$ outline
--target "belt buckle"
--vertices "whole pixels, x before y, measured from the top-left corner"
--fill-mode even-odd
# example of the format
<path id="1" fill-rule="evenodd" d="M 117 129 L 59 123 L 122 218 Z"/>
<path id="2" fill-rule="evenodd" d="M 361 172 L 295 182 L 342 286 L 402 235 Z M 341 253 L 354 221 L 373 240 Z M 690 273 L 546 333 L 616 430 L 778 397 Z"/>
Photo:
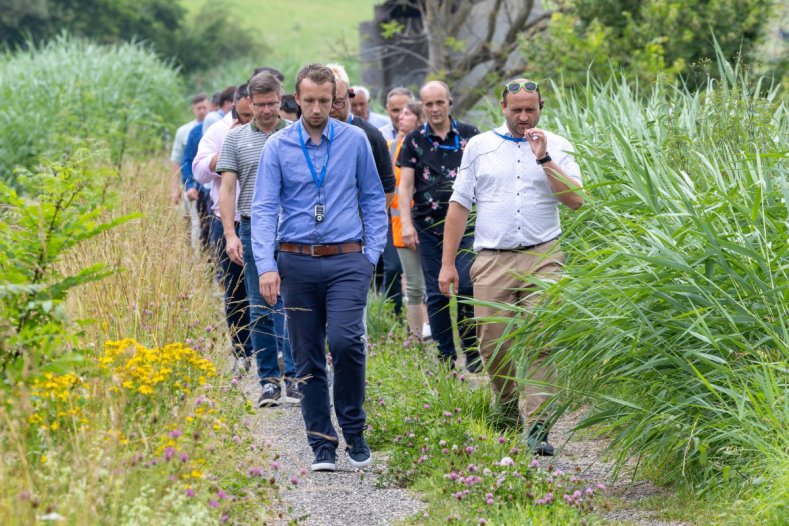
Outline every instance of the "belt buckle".
<path id="1" fill-rule="evenodd" d="M 313 257 L 320 257 L 322 256 L 318 254 L 317 256 L 315 253 L 315 249 L 318 248 L 325 246 L 320 244 L 318 245 L 310 245 L 310 255 Z"/>

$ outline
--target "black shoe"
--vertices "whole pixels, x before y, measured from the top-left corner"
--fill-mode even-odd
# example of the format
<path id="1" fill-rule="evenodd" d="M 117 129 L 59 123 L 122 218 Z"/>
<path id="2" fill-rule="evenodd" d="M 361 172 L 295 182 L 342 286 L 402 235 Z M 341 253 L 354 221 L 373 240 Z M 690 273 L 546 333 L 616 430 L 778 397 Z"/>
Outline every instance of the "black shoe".
<path id="1" fill-rule="evenodd" d="M 483 365 L 481 360 L 478 355 L 474 357 L 466 355 L 466 368 L 468 372 L 473 373 L 479 373 L 483 371 Z"/>
<path id="2" fill-rule="evenodd" d="M 372 464 L 372 460 L 371 451 L 362 433 L 358 433 L 349 437 L 346 441 L 347 444 L 346 451 L 351 466 L 355 468 L 365 468 Z"/>
<path id="3" fill-rule="evenodd" d="M 286 383 L 285 397 L 285 401 L 291 403 L 298 404 L 302 401 L 302 396 L 299 391 L 297 386 L 294 382 L 287 380 Z"/>
<path id="4" fill-rule="evenodd" d="M 554 448 L 548 441 L 548 430 L 541 422 L 536 422 L 529 432 L 527 438 L 527 445 L 535 455 L 542 456 L 554 456 Z"/>
<path id="5" fill-rule="evenodd" d="M 333 472 L 336 468 L 336 452 L 333 448 L 327 447 L 321 447 L 315 451 L 314 459 L 311 465 L 311 471 L 322 471 Z"/>
<path id="6" fill-rule="evenodd" d="M 258 402 L 258 407 L 271 407 L 280 405 L 281 401 L 281 389 L 279 385 L 271 382 L 268 382 L 263 385 L 261 395 Z"/>

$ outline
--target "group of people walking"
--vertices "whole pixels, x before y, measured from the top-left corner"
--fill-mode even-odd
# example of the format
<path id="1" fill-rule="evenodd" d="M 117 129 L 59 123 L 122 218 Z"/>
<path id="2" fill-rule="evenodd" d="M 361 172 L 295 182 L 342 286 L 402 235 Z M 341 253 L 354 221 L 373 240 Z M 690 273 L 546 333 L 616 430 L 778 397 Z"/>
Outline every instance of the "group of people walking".
<path id="1" fill-rule="evenodd" d="M 351 85 L 346 71 L 338 64 L 311 64 L 299 70 L 292 99 L 282 93 L 283 75 L 271 68 L 262 68 L 233 92 L 232 103 L 206 115 L 205 98 L 193 98 L 194 121 L 178 129 L 172 159 L 179 169 L 173 194 L 191 205 L 203 199 L 211 212 L 206 245 L 217 260 L 218 276 L 225 289 L 225 309 L 236 355 L 236 372 L 248 371 L 254 357 L 262 387 L 259 407 L 300 402 L 309 444 L 314 452 L 313 471 L 334 471 L 340 439 L 331 421 L 332 400 L 351 467 L 368 467 L 373 459 L 365 438 L 366 302 L 376 265 L 383 258 L 384 288 L 400 313 L 404 276 L 407 325 L 414 338 L 421 338 L 425 309 L 440 361 L 455 368 L 456 353 L 450 305 L 457 304 L 456 320 L 467 370 L 488 372 L 496 401 L 496 425 L 526 431 L 529 446 L 536 454 L 552 456 L 545 407 L 554 373 L 537 358 L 523 375 L 539 381 L 539 387 L 525 389 L 525 409 L 519 410 L 520 390 L 497 303 L 534 305 L 539 297 L 523 278 L 557 279 L 561 271 L 559 204 L 575 209 L 582 205 L 580 172 L 568 140 L 537 127 L 543 103 L 538 84 L 527 79 L 517 79 L 501 87 L 502 126 L 484 133 L 451 115 L 452 98 L 449 86 L 440 81 L 427 82 L 419 91 L 419 100 L 406 87 L 393 88 L 385 98 L 389 120 L 373 125 L 367 90 Z M 333 397 L 329 397 L 326 346 L 334 372 Z M 475 227 L 467 222 L 472 208 L 476 209 Z M 295 122 L 281 115 L 296 109 Z M 210 117 L 215 121 L 208 127 L 199 124 Z M 480 299 L 475 307 L 462 298 Z M 461 295 L 461 301 L 449 302 L 452 294 Z"/>

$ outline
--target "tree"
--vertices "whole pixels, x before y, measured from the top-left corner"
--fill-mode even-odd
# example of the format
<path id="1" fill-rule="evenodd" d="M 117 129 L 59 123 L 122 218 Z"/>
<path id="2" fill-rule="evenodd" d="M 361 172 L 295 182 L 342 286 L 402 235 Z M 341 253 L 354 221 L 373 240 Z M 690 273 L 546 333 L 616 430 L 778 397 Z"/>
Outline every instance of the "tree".
<path id="1" fill-rule="evenodd" d="M 635 0 L 572 0 L 563 13 L 554 14 L 544 35 L 523 49 L 536 62 L 544 77 L 562 78 L 569 83 L 583 81 L 590 66 L 597 77 L 605 77 L 612 71 L 622 70 L 632 77 L 652 82 L 659 74 L 684 77 L 692 85 L 706 81 L 707 67 L 714 58 L 713 33 L 726 59 L 736 61 L 742 55 L 747 57 L 758 45 L 774 2 L 770 0 L 657 0 L 646 2 Z"/>
<path id="2" fill-rule="evenodd" d="M 554 9 L 544 11 L 536 0 L 395 0 L 387 3 L 391 19 L 382 24 L 383 43 L 366 54 L 376 60 L 383 60 L 406 53 L 411 55 L 418 54 L 410 45 L 415 42 L 422 42 L 421 77 L 443 79 L 453 88 L 454 112 L 461 113 L 469 109 L 489 90 L 491 83 L 516 75 L 522 70 L 523 60 L 518 52 L 519 40 L 524 37 L 528 38 L 544 30 L 552 13 L 562 5 L 555 3 Z"/>
<path id="3" fill-rule="evenodd" d="M 601 78 L 621 68 L 634 78 L 651 81 L 661 74 L 673 77 L 682 75 L 693 83 L 693 72 L 706 79 L 705 66 L 714 61 L 713 33 L 727 59 L 736 59 L 739 52 L 747 56 L 758 44 L 771 9 L 776 2 L 769 0 L 653 0 L 467 0 L 391 0 L 383 3 L 389 15 L 380 25 L 381 41 L 372 54 L 375 60 L 394 62 L 393 67 L 407 68 L 412 74 L 400 82 L 384 81 L 385 86 L 416 83 L 433 77 L 444 80 L 453 88 L 454 112 L 461 114 L 474 106 L 478 100 L 504 79 L 527 75 L 536 79 L 552 78 L 572 83 L 584 80 L 590 66 Z M 413 57 L 406 66 L 403 56 Z"/>

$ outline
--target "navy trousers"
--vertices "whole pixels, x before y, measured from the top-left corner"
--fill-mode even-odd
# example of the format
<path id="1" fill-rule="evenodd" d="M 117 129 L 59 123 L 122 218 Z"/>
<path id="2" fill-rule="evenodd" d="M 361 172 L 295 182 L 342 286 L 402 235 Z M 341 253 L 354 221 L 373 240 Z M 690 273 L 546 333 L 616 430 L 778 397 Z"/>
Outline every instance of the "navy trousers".
<path id="1" fill-rule="evenodd" d="M 432 337 L 438 344 L 440 357 L 453 360 L 456 356 L 448 298 L 441 293 L 438 282 L 440 272 L 443 247 L 443 233 L 416 225 L 418 235 L 422 266 L 426 286 L 428 314 Z M 473 318 L 474 314 L 472 306 L 458 301 L 457 323 L 462 345 L 468 361 L 476 360 L 479 356 L 476 347 L 476 330 Z M 470 269 L 474 261 L 473 246 L 473 236 L 466 235 L 462 238 L 456 260 L 456 265 L 459 275 L 459 289 L 455 292 L 460 296 L 473 297 L 473 284 L 470 277 Z"/>
<path id="2" fill-rule="evenodd" d="M 387 242 L 381 257 L 383 261 L 383 290 L 385 297 L 393 302 L 395 314 L 399 316 L 402 310 L 402 303 L 403 299 L 401 279 L 403 271 L 399 256 L 396 249 L 393 244 L 391 220 L 387 232 Z"/>
<path id="3" fill-rule="evenodd" d="M 363 408 L 365 398 L 366 338 L 364 315 L 373 266 L 362 252 L 320 257 L 280 252 L 278 259 L 278 267 L 281 278 L 281 291 L 286 309 L 288 326 L 299 389 L 302 396 L 301 407 L 309 445 L 315 450 L 324 447 L 337 448 L 338 436 L 331 422 L 325 351 L 327 342 L 334 369 L 334 381 L 333 388 L 335 413 L 345 438 L 363 431 L 366 424 L 366 415 Z"/>
<path id="4" fill-rule="evenodd" d="M 249 313 L 243 267 L 231 261 L 225 251 L 225 242 L 221 220 L 213 215 L 210 229 L 211 251 L 217 266 L 217 279 L 223 285 L 225 304 L 225 313 L 230 334 L 232 339 L 235 357 L 250 357 L 254 354 L 249 331 Z M 236 233 L 238 233 L 238 225 L 236 225 Z"/>

